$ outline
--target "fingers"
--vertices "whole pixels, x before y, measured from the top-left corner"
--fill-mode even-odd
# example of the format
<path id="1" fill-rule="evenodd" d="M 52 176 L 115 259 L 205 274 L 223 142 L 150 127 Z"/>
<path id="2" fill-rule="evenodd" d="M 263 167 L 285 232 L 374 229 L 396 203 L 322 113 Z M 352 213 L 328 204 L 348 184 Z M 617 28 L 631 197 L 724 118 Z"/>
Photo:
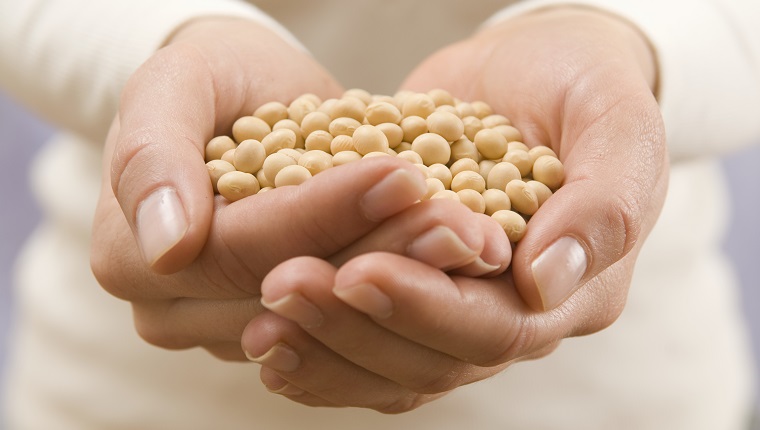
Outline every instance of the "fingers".
<path id="1" fill-rule="evenodd" d="M 280 316 L 263 315 L 253 320 L 246 329 L 242 341 L 243 347 L 252 359 L 276 371 L 279 377 L 288 381 L 285 394 L 280 392 L 283 382 L 279 382 L 270 375 L 263 382 L 277 394 L 293 395 L 299 389 L 338 405 L 366 407 L 387 412 L 414 408 L 427 397 L 419 393 L 439 394 L 480 377 L 492 374 L 491 369 L 477 373 L 470 370 L 469 366 L 449 356 L 398 336 L 375 324 L 363 314 L 345 305 L 331 293 L 336 268 L 321 260 L 303 257 L 287 262 L 273 270 L 266 278 L 263 289 L 274 301 L 265 305 Z M 268 374 L 262 369 L 262 379 Z"/>
<path id="2" fill-rule="evenodd" d="M 306 55 L 298 51 L 269 31 L 252 23 L 234 20 L 226 26 L 216 22 L 193 24 L 173 44 L 158 52 L 131 77 L 123 93 L 119 113 L 119 129 L 111 152 L 107 150 L 111 186 L 138 241 L 144 259 L 157 273 L 173 273 L 193 260 L 202 249 L 211 223 L 213 194 L 205 166 L 204 145 L 217 133 L 225 133 L 234 118 L 250 112 L 266 96 L 287 101 L 306 88 L 314 88 L 317 93 L 338 93 L 339 87 Z M 274 75 L 287 84 L 278 90 L 269 84 L 261 91 L 257 87 Z"/>
<path id="3" fill-rule="evenodd" d="M 518 289 L 528 304 L 534 309 L 545 310 L 555 308 L 580 287 L 632 252 L 636 254 L 654 224 L 664 200 L 667 186 L 667 155 L 664 149 L 662 127 L 653 100 L 633 101 L 634 96 L 620 103 L 582 130 L 569 128 L 562 138 L 573 142 L 563 146 L 572 147 L 564 160 L 566 175 L 565 183 L 539 210 L 531 219 L 526 235 L 515 250 L 513 271 Z M 626 288 L 621 288 L 621 294 L 625 294 Z M 568 121 L 579 120 L 571 117 Z"/>
<path id="4" fill-rule="evenodd" d="M 331 256 L 328 260 L 335 266 L 340 266 L 349 260 L 360 255 L 380 251 L 405 255 L 444 271 L 454 270 L 458 273 L 473 276 L 493 275 L 501 273 L 509 266 L 511 259 L 511 246 L 499 225 L 488 217 L 473 212 L 460 203 L 443 199 L 425 201 L 411 206 L 400 213 L 387 220 L 369 233 Z"/>

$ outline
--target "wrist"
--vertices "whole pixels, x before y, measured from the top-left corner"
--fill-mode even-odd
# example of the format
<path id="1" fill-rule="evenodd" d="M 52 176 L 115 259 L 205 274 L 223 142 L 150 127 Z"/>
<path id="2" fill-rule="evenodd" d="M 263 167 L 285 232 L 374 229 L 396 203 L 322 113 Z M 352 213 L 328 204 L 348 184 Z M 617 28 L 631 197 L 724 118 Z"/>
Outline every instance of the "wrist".
<path id="1" fill-rule="evenodd" d="M 659 68 L 656 51 L 646 35 L 634 24 L 623 17 L 601 9 L 582 5 L 555 5 L 541 8 L 512 17 L 486 29 L 483 33 L 505 31 L 513 34 L 537 29 L 544 34 L 553 35 L 557 44 L 572 49 L 567 43 L 582 43 L 587 47 L 593 44 L 608 49 L 610 56 L 622 57 L 636 67 L 652 92 L 657 95 Z"/>

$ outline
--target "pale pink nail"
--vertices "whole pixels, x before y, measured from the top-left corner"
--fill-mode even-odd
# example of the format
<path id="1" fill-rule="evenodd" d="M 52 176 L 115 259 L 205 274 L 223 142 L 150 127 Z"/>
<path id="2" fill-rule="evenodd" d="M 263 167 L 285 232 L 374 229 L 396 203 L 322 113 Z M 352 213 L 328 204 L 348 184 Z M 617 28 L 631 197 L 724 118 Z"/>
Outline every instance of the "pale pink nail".
<path id="1" fill-rule="evenodd" d="M 533 261 L 531 267 L 534 279 L 539 291 L 544 309 L 547 310 L 555 308 L 571 295 L 578 288 L 578 284 L 587 269 L 587 258 L 584 250 L 577 240 L 571 237 L 562 237 L 555 242 Z"/>
<path id="2" fill-rule="evenodd" d="M 454 231 L 447 227 L 443 226 L 436 226 L 417 237 L 407 248 L 407 256 L 445 271 L 458 267 L 461 267 L 476 260 L 479 257 L 477 252 L 469 248 L 466 244 Z"/>
<path id="3" fill-rule="evenodd" d="M 293 372 L 300 366 L 301 360 L 297 353 L 293 349 L 286 345 L 279 342 L 264 354 L 258 357 L 252 356 L 246 351 L 246 355 L 249 360 L 278 371 L 287 372 Z"/>
<path id="4" fill-rule="evenodd" d="M 261 304 L 268 309 L 277 314 L 293 321 L 305 328 L 317 328 L 322 324 L 323 318 L 323 314 L 318 308 L 299 293 L 292 293 L 271 303 L 262 297 Z"/>
<path id="5" fill-rule="evenodd" d="M 404 209 L 419 200 L 427 190 L 427 186 L 420 176 L 404 169 L 398 169 L 391 172 L 365 193 L 360 202 L 360 206 L 366 218 L 372 221 L 380 221 Z"/>
<path id="6" fill-rule="evenodd" d="M 185 212 L 176 190 L 169 187 L 162 187 L 153 192 L 139 205 L 136 217 L 136 225 L 140 247 L 146 261 L 152 265 L 177 244 L 185 235 L 189 227 Z"/>
<path id="7" fill-rule="evenodd" d="M 350 306 L 371 316 L 380 319 L 384 319 L 390 317 L 393 313 L 393 304 L 390 298 L 378 288 L 374 285 L 366 283 L 352 286 L 336 287 L 333 291 L 335 295 Z"/>

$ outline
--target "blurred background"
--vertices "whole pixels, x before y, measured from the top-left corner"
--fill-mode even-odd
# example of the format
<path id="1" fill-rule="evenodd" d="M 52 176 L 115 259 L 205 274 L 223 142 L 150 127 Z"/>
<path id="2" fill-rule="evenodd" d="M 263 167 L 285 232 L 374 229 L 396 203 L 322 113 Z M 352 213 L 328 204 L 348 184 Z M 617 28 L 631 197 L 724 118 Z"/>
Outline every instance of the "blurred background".
<path id="1" fill-rule="evenodd" d="M 16 105 L 0 91 L 0 148 L 3 152 L 0 161 L 0 369 L 2 369 L 7 348 L 7 338 L 13 314 L 13 296 L 12 289 L 14 257 L 40 218 L 39 211 L 31 195 L 27 173 L 28 167 L 36 151 L 53 132 L 51 127 L 41 122 Z M 731 183 L 734 211 L 725 247 L 738 269 L 743 286 L 743 303 L 746 317 L 751 327 L 758 371 L 760 375 L 760 144 L 753 148 L 726 158 L 723 163 Z"/>

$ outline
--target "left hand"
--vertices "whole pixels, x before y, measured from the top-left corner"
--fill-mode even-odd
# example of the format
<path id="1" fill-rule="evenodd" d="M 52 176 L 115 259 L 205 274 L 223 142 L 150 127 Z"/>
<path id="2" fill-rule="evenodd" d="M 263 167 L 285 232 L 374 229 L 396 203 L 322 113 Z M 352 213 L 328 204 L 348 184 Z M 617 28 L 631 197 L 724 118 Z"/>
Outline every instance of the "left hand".
<path id="1" fill-rule="evenodd" d="M 382 253 L 365 254 L 337 268 L 315 258 L 297 258 L 284 263 L 267 275 L 262 286 L 263 302 L 273 313 L 262 314 L 249 323 L 241 339 L 245 350 L 263 364 L 261 377 L 270 389 L 303 404 L 366 407 L 389 413 L 409 411 L 459 386 L 492 376 L 517 361 L 539 357 L 552 351 L 563 338 L 593 333 L 610 325 L 622 312 L 638 252 L 659 214 L 667 187 L 668 167 L 664 127 L 653 92 L 656 85 L 656 62 L 645 38 L 627 22 L 588 8 L 559 7 L 537 11 L 500 23 L 431 56 L 408 79 L 404 87 L 419 91 L 444 87 L 462 100 L 483 100 L 513 121 L 529 146 L 551 145 L 565 165 L 565 185 L 531 218 L 528 233 L 515 249 L 511 271 L 490 279 L 455 277 L 406 257 Z M 320 317 L 305 325 L 301 319 L 306 311 Z"/>

